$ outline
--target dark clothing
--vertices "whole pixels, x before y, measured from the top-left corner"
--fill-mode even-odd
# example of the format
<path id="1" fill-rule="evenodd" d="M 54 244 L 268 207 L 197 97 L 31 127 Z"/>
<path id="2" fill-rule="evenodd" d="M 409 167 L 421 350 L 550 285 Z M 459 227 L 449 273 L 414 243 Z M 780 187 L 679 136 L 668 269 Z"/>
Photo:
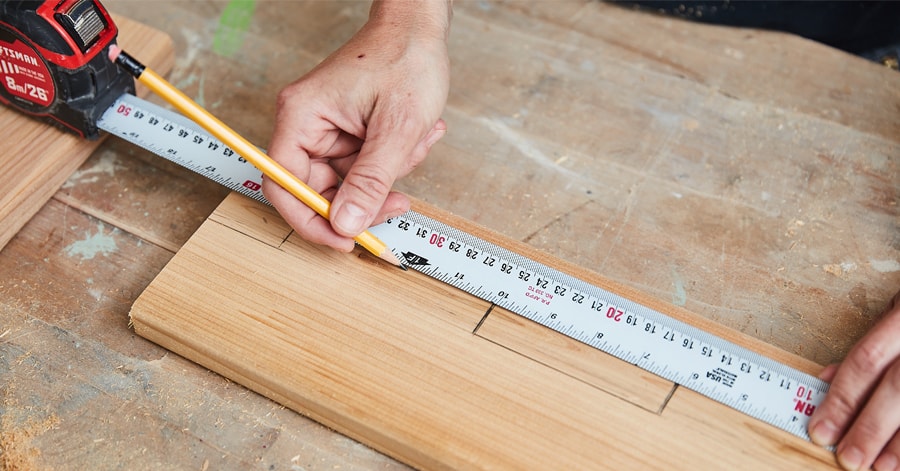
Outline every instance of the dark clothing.
<path id="1" fill-rule="evenodd" d="M 900 1 L 671 1 L 627 0 L 618 3 L 631 5 L 696 21 L 716 24 L 776 30 L 793 33 L 858 55 L 894 46 L 900 46 Z"/>

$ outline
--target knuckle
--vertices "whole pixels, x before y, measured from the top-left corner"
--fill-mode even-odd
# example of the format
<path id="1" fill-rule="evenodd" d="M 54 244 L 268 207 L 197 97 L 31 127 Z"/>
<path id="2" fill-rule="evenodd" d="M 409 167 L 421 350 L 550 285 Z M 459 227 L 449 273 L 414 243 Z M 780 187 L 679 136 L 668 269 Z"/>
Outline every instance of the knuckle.
<path id="1" fill-rule="evenodd" d="M 348 187 L 364 197 L 372 201 L 381 201 L 390 192 L 392 181 L 392 177 L 384 170 L 379 167 L 371 166 L 367 166 L 360 168 L 354 168 L 355 172 L 342 182 L 341 190 Z"/>
<path id="2" fill-rule="evenodd" d="M 857 372 L 868 377 L 873 377 L 879 374 L 884 368 L 888 361 L 888 352 L 876 342 L 861 342 L 847 360 Z"/>
<path id="3" fill-rule="evenodd" d="M 282 109 L 286 107 L 292 100 L 296 93 L 294 86 L 288 86 L 288 87 L 281 89 L 278 93 L 276 97 L 276 105 L 277 109 Z"/>
<path id="4" fill-rule="evenodd" d="M 393 102 L 385 104 L 383 109 L 379 113 L 378 120 L 382 122 L 382 129 L 388 134 L 384 137 L 396 139 L 398 135 L 403 136 L 421 138 L 431 127 L 433 120 L 429 120 L 426 116 L 422 116 L 414 112 L 420 108 L 420 107 L 402 100 L 398 102 Z"/>
<path id="5" fill-rule="evenodd" d="M 281 89 L 276 96 L 276 110 L 284 110 L 289 108 L 295 102 L 303 102 L 308 87 L 305 81 L 301 79 Z"/>
<path id="6" fill-rule="evenodd" d="M 423 134 L 423 131 L 427 131 L 427 127 L 424 123 L 424 121 L 408 114 L 406 114 L 396 123 L 397 131 L 404 135 L 421 137 L 418 135 Z"/>
<path id="7" fill-rule="evenodd" d="M 860 445 L 865 446 L 872 443 L 874 440 L 882 435 L 882 428 L 878 426 L 878 421 L 861 419 L 854 422 L 852 426 L 852 437 L 848 440 L 855 443 L 858 447 Z"/>
<path id="8" fill-rule="evenodd" d="M 828 409 L 828 416 L 835 420 L 840 424 L 848 425 L 857 408 L 854 401 L 842 391 L 838 390 L 833 390 L 827 395 L 823 403 L 823 407 L 827 405 Z"/>

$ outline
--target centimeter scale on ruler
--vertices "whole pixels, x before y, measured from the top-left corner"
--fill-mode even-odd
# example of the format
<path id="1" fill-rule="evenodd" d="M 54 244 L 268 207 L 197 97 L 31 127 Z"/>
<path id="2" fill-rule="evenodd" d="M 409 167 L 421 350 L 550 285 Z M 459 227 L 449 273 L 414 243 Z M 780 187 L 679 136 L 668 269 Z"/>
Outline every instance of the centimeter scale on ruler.
<path id="1" fill-rule="evenodd" d="M 423 215 L 412 211 L 370 229 L 409 267 L 614 356 L 776 427 L 808 440 L 807 427 L 809 418 L 825 396 L 829 386 L 824 381 L 646 307 Z M 269 204 L 261 192 L 262 173 L 222 143 L 211 137 L 189 119 L 131 95 L 123 95 L 107 110 L 98 123 L 99 127 L 255 200 Z"/>

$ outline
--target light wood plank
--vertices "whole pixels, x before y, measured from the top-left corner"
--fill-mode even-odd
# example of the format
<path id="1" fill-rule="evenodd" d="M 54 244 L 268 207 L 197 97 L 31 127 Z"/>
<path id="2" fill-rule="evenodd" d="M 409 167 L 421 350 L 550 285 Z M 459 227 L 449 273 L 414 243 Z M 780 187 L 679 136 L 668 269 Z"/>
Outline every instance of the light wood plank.
<path id="1" fill-rule="evenodd" d="M 661 412 L 669 396 L 675 389 L 674 383 L 632 365 L 623 364 L 621 360 L 550 329 L 540 328 L 531 321 L 496 306 L 475 333 L 481 337 L 506 347 L 548 367 L 561 371 L 653 413 Z M 613 376 L 609 371 L 617 371 Z"/>
<path id="2" fill-rule="evenodd" d="M 4 168 L 3 189 L 0 193 L 0 250 L 43 205 L 75 169 L 79 167 L 102 141 L 103 137 L 95 141 L 88 141 L 50 126 L 40 121 L 26 119 L 19 113 L 5 106 L 0 108 L 0 129 L 4 130 L 4 148 L 0 156 L 0 168 Z M 174 53 L 171 40 L 167 35 L 153 28 L 120 16 L 115 16 L 114 20 L 119 28 L 118 43 L 149 66 L 164 74 L 170 71 L 174 63 Z M 148 92 L 141 87 L 137 91 L 138 95 L 144 95 Z"/>
<path id="3" fill-rule="evenodd" d="M 554 369 L 516 351 L 516 346 L 489 341 L 471 332 L 486 310 L 485 303 L 416 272 L 401 272 L 364 253 L 342 254 L 310 245 L 292 235 L 279 250 L 219 221 L 207 221 L 134 304 L 130 315 L 137 333 L 408 464 L 425 469 L 810 469 L 830 467 L 829 455 L 804 441 L 737 413 L 725 413 L 710 400 L 678 397 L 678 408 L 656 415 L 578 378 L 562 360 Z M 605 382 L 636 381 L 632 366 L 616 361 L 607 364 Z M 229 196 L 222 207 L 238 218 L 247 199 Z M 566 265 L 531 249 L 523 252 L 553 266 Z M 467 229 L 485 238 L 503 239 L 468 223 Z M 543 341 L 545 328 L 532 324 L 533 343 Z M 754 342 L 741 335 L 717 332 L 753 348 Z M 417 209 L 433 216 L 449 216 L 419 203 Z M 806 364 L 784 353 L 780 358 L 798 366 Z M 637 292 L 630 292 L 631 298 L 646 301 Z M 247 220 L 258 217 L 245 210 Z M 686 318 L 675 309 L 668 312 Z"/>
<path id="4" fill-rule="evenodd" d="M 291 228 L 272 206 L 262 205 L 251 199 L 234 193 L 228 196 L 234 201 L 228 205 L 221 205 L 210 215 L 210 219 L 238 230 L 248 236 L 274 247 L 280 246 L 292 232 Z"/>
<path id="5" fill-rule="evenodd" d="M 457 2 L 451 39 L 452 89 L 445 116 L 451 129 L 422 164 L 396 188 L 588 268 L 823 364 L 841 359 L 900 286 L 900 271 L 879 271 L 900 259 L 896 242 L 899 120 L 900 74 L 812 42 L 772 32 L 715 27 L 644 14 L 593 0 L 564 0 L 552 2 Z M 365 448 L 308 423 L 303 418 L 124 330 L 128 308 L 171 256 L 116 233 L 119 253 L 83 261 L 61 249 L 98 233 L 97 222 L 51 202 L 0 254 L 1 273 L 15 273 L 2 284 L 0 357 L 14 359 L 5 380 L 6 432 L 28 431 L 28 421 L 58 415 L 59 425 L 24 445 L 39 455 L 35 469 L 157 468 L 226 469 L 302 467 L 308 469 L 384 469 L 392 465 Z M 273 124 L 275 93 L 346 41 L 366 20 L 369 2 L 294 2 L 288 16 L 281 1 L 259 0 L 242 49 L 228 58 L 214 52 L 216 25 L 227 2 L 216 0 L 147 2 L 104 0 L 104 5 L 170 33 L 179 52 L 172 80 L 256 144 L 266 146 Z M 69 181 L 56 199 L 102 218 L 108 235 L 113 224 L 164 247 L 181 246 L 222 199 L 194 178 L 120 140 L 108 140 L 81 171 L 101 170 Z M 116 174 L 101 171 L 111 160 Z"/>

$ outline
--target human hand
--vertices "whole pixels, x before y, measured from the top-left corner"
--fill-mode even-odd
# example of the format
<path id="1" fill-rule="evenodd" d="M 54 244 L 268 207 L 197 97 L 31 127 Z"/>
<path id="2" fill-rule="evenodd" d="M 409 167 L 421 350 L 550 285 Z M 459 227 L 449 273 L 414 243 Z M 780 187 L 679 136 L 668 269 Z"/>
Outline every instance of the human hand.
<path id="1" fill-rule="evenodd" d="M 841 466 L 848 470 L 873 469 L 878 471 L 900 469 L 900 291 L 893 298 L 883 317 L 851 350 L 842 364 L 829 366 L 819 377 L 832 383 L 828 393 L 811 418 L 809 424 L 809 433 L 814 442 L 822 446 L 836 445 L 836 455 Z"/>
<path id="2" fill-rule="evenodd" d="M 446 43 L 450 19 L 450 2 L 374 2 L 367 22 L 356 35 L 301 79 L 288 86 L 279 94 L 275 128 L 269 147 L 271 157 L 331 202 L 330 224 L 271 180 L 264 179 L 263 192 L 288 223 L 305 239 L 343 251 L 352 251 L 354 237 L 374 223 L 405 213 L 409 207 L 408 197 L 391 191 L 394 181 L 410 172 L 425 158 L 432 145 L 446 133 L 446 124 L 439 118 L 447 99 L 449 84 L 449 62 Z"/>

